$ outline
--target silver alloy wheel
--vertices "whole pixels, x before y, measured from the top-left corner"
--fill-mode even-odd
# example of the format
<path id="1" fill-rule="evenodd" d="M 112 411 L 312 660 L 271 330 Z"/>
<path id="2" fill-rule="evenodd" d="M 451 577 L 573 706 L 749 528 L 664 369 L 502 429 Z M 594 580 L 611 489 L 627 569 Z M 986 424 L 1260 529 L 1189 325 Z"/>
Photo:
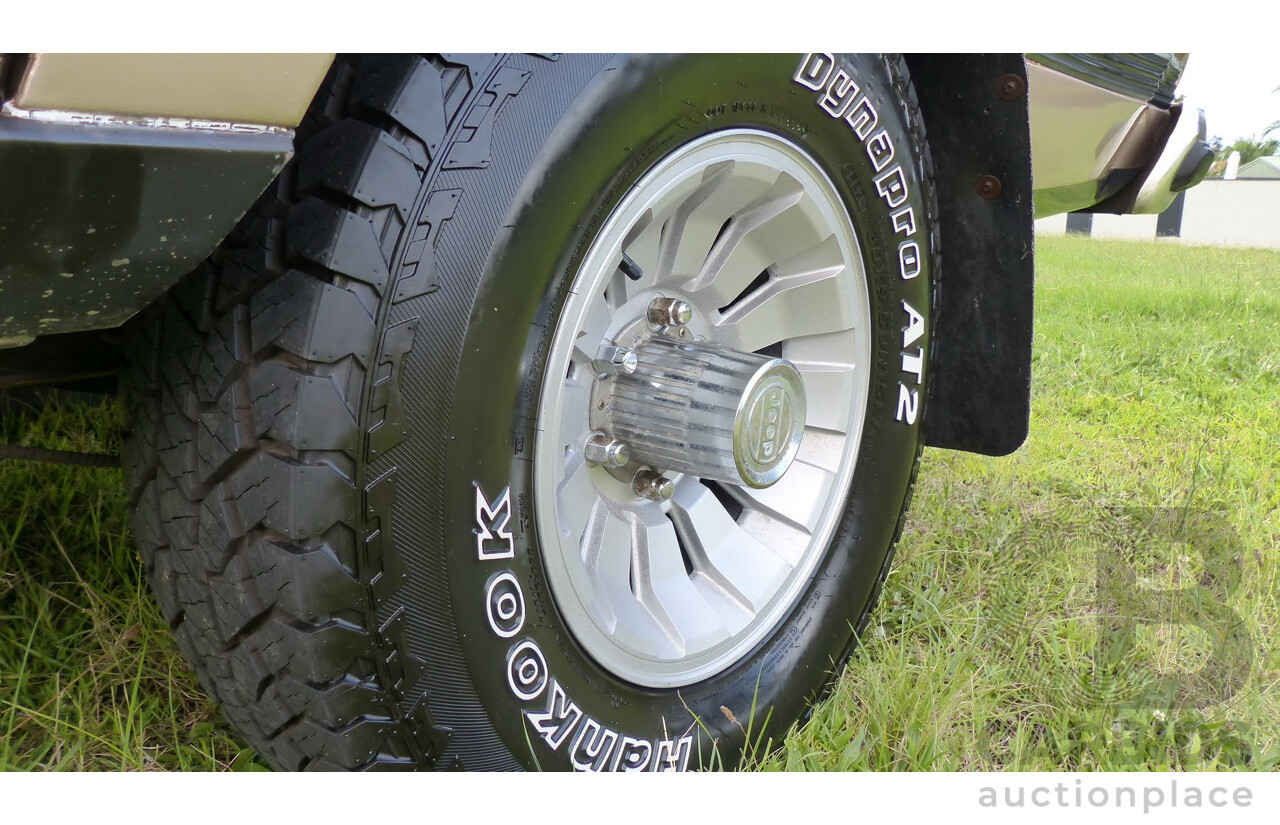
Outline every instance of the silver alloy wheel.
<path id="1" fill-rule="evenodd" d="M 662 159 L 627 193 L 600 230 L 581 263 L 553 335 L 540 401 L 534 460 L 534 515 L 546 573 L 557 607 L 575 639 L 600 665 L 621 679 L 647 687 L 677 687 L 703 680 L 732 666 L 768 635 L 794 606 L 829 544 L 845 505 L 865 418 L 870 372 L 870 312 L 865 267 L 849 215 L 824 171 L 795 143 L 762 131 L 741 129 L 714 133 L 681 147 Z M 792 362 L 803 379 L 808 408 L 797 458 L 779 481 L 764 489 L 706 481 L 689 474 L 666 472 L 675 492 L 666 500 L 638 496 L 630 479 L 646 466 L 632 461 L 622 468 L 585 460 L 584 448 L 598 430 L 607 378 L 597 368 L 604 346 L 628 346 L 652 336 L 694 340 L 742 352 L 760 352 Z M 686 325 L 665 328 L 646 319 L 649 303 L 659 297 L 686 301 L 694 312 Z"/>

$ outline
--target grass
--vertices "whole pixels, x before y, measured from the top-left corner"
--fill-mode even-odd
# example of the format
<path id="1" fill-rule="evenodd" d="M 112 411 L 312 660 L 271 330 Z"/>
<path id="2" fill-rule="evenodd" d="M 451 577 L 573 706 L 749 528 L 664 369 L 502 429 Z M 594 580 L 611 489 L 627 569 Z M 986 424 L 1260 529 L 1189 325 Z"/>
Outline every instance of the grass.
<path id="1" fill-rule="evenodd" d="M 1280 652 L 1272 643 L 1280 618 L 1280 326 L 1280 253 L 1047 236 L 1039 240 L 1031 438 L 1014 456 L 997 459 L 928 449 L 897 563 L 863 642 L 831 697 L 772 754 L 755 761 L 762 770 L 844 770 L 1274 769 L 1280 761 Z M 264 766 L 242 746 L 184 665 L 143 584 L 115 471 L 0 462 L 0 769 L 256 769 Z M 38 417 L 9 415 L 0 420 L 0 439 L 59 449 L 117 450 L 118 408 L 55 404 Z"/>
<path id="2" fill-rule="evenodd" d="M 0 769 L 205 770 L 260 766 L 253 753 L 241 746 L 182 659 L 147 589 L 131 535 L 119 471 L 19 462 L 0 462 Z M 38 418 L 12 411 L 0 421 L 0 442 L 95 452 L 119 451 L 119 407 L 105 402 L 98 406 L 54 402 Z"/>
<path id="3" fill-rule="evenodd" d="M 1048 236 L 1038 244 L 1031 436 L 1017 454 L 1003 459 L 927 450 L 900 555 L 866 638 L 831 698 L 761 768 L 793 770 L 1055 770 L 1272 769 L 1280 760 L 1280 653 L 1271 642 L 1280 619 L 1280 356 L 1280 253 Z"/>

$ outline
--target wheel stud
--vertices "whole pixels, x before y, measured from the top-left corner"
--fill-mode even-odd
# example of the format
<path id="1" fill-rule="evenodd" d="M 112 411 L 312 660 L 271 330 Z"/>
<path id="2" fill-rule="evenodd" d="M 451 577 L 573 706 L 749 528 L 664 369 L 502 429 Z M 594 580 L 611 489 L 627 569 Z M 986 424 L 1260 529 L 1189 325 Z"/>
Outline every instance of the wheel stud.
<path id="1" fill-rule="evenodd" d="M 642 498 L 659 503 L 670 499 L 674 493 L 674 483 L 660 473 L 649 470 L 640 470 L 633 478 L 633 491 Z"/>
<path id="2" fill-rule="evenodd" d="M 688 302 L 674 298 L 658 297 L 652 300 L 647 307 L 646 316 L 649 322 L 666 326 L 682 326 L 688 323 L 692 318 L 692 308 Z"/>
<path id="3" fill-rule="evenodd" d="M 584 446 L 583 454 L 586 461 L 592 464 L 615 468 L 623 467 L 630 461 L 630 450 L 627 444 L 612 438 L 603 433 L 596 432 L 592 434 L 587 440 Z"/>
<path id="4" fill-rule="evenodd" d="M 601 347 L 591 365 L 598 377 L 603 377 L 611 375 L 630 374 L 636 370 L 638 362 L 635 352 L 625 347 L 607 345 Z"/>

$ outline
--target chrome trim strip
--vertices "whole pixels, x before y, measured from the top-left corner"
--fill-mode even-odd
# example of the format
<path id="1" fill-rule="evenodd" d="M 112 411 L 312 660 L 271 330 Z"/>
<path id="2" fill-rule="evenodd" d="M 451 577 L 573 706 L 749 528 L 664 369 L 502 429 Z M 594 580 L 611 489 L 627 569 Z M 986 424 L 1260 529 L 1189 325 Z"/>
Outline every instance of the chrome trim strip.
<path id="1" fill-rule="evenodd" d="M 0 116 L 32 121 L 91 127 L 128 127 L 188 132 L 195 131 L 264 135 L 293 135 L 293 129 L 270 125 L 184 118 L 113 115 L 106 114 L 52 110 L 30 110 L 17 107 L 11 102 L 6 102 L 0 108 Z"/>

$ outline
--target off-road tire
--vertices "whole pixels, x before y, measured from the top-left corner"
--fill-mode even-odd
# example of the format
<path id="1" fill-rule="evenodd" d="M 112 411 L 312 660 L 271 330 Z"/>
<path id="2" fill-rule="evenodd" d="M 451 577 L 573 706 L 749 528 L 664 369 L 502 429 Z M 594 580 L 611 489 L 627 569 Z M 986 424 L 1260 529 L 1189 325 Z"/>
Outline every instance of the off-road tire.
<path id="1" fill-rule="evenodd" d="M 918 278 L 903 280 L 888 208 L 878 198 L 863 145 L 819 107 L 820 96 L 791 79 L 799 58 L 640 58 L 435 55 L 340 58 L 298 131 L 297 156 L 212 257 L 134 323 L 127 388 L 133 425 L 125 456 L 126 483 L 147 575 L 185 656 L 248 744 L 279 769 L 569 767 L 589 721 L 597 738 L 616 731 L 610 768 L 640 764 L 619 753 L 625 738 L 654 746 L 643 767 L 660 769 L 679 762 L 683 738 L 688 767 L 734 765 L 746 740 L 775 743 L 841 670 L 882 585 L 902 525 L 919 456 L 919 421 L 903 422 L 897 414 L 904 298 L 929 319 L 937 256 L 931 173 L 915 96 L 900 58 L 840 59 L 865 87 L 898 144 L 923 252 Z M 812 148 L 846 196 L 871 272 L 873 375 L 863 442 L 845 519 L 805 594 L 771 635 L 729 672 L 679 690 L 641 689 L 610 677 L 582 653 L 560 621 L 541 569 L 527 481 L 541 349 L 575 253 L 652 156 L 700 134 L 744 124 L 790 136 Z M 508 676 L 517 638 L 497 637 L 485 619 L 485 588 L 494 571 L 477 565 L 477 489 L 492 506 L 501 490 L 510 490 L 507 527 L 529 617 L 522 629 L 545 656 L 542 691 L 525 702 Z M 541 737 L 530 714 L 579 711 L 560 743 Z M 641 129 L 628 132 L 627 105 L 634 106 Z"/>

